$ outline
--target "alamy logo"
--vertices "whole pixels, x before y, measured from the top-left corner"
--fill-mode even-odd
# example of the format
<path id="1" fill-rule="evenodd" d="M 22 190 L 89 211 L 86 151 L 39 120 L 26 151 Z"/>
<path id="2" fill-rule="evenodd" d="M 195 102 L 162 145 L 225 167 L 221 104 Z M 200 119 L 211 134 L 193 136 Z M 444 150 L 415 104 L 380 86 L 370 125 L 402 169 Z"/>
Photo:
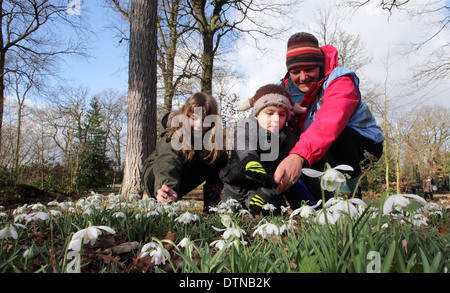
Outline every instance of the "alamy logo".
<path id="1" fill-rule="evenodd" d="M 67 10 L 66 10 L 69 15 L 81 15 L 81 4 L 82 0 L 70 0 L 67 7 Z"/>
<path id="2" fill-rule="evenodd" d="M 224 141 L 225 137 L 223 131 L 223 122 L 221 117 L 217 115 L 208 115 L 202 119 L 202 107 L 195 107 L 193 117 L 182 115 L 176 115 L 171 120 L 170 126 L 177 129 L 171 137 L 171 144 L 173 149 L 178 150 L 200 150 L 204 149 L 209 150 L 216 149 L 221 150 L 225 149 Z M 261 161 L 273 161 L 277 159 L 279 155 L 279 132 L 271 133 L 262 127 L 258 127 L 254 120 L 249 118 L 242 119 L 237 123 L 234 148 L 237 150 L 261 150 Z"/>
<path id="3" fill-rule="evenodd" d="M 369 251 L 371 252 L 368 252 L 366 259 L 371 261 L 367 264 L 366 271 L 368 273 L 380 273 L 381 271 L 381 257 L 379 252 L 373 251 Z"/>

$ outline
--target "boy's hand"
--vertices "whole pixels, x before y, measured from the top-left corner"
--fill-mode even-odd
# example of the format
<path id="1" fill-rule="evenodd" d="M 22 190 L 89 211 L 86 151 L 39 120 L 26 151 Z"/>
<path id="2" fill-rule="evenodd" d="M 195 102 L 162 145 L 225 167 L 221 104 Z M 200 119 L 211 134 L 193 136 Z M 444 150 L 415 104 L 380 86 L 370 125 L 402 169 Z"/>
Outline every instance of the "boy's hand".
<path id="1" fill-rule="evenodd" d="M 247 179 L 249 179 L 255 181 L 259 183 L 263 186 L 269 188 L 270 188 L 274 187 L 275 183 L 273 176 L 267 174 L 260 162 L 256 161 L 250 161 L 245 164 L 244 169 L 244 173 Z"/>
<path id="2" fill-rule="evenodd" d="M 260 188 L 258 188 L 255 192 L 250 201 L 249 206 L 250 213 L 253 215 L 259 214 L 262 210 L 263 206 L 268 203 L 274 198 L 275 194 L 272 189 Z"/>

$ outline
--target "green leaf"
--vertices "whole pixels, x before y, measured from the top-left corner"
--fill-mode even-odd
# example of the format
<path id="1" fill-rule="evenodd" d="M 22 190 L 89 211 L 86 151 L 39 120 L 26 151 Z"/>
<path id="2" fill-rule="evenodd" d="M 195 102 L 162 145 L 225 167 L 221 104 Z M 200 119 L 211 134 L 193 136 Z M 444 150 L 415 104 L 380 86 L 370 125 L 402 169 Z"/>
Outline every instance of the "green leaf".
<path id="1" fill-rule="evenodd" d="M 321 271 L 320 264 L 319 266 L 318 260 L 318 256 L 314 255 L 306 258 L 302 260 L 301 261 L 299 265 L 300 267 L 299 272 L 302 273 L 320 273 Z"/>
<path id="2" fill-rule="evenodd" d="M 419 249 L 422 261 L 423 268 L 423 272 L 426 273 L 427 273 L 431 272 L 430 265 L 430 264 L 427 257 L 421 248 L 419 246 Z"/>
<path id="3" fill-rule="evenodd" d="M 440 262 L 442 258 L 442 256 L 441 252 L 438 252 L 438 253 L 433 260 L 431 264 L 431 270 L 433 273 L 437 273 L 439 272 L 439 268 Z"/>
<path id="4" fill-rule="evenodd" d="M 390 269 L 392 263 L 396 248 L 396 243 L 397 242 L 393 241 L 390 246 L 387 254 L 381 267 L 381 273 L 388 273 Z"/>
<path id="5" fill-rule="evenodd" d="M 412 213 L 419 209 L 423 207 L 423 204 L 417 201 L 411 201 L 407 206 L 403 208 L 403 211 L 406 212 Z"/>

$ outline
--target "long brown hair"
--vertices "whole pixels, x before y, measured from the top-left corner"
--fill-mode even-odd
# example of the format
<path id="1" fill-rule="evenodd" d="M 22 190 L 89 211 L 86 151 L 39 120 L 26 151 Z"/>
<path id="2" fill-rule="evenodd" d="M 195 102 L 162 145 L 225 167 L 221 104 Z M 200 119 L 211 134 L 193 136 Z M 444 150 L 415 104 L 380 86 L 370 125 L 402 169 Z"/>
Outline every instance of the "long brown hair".
<path id="1" fill-rule="evenodd" d="M 218 115 L 218 105 L 216 100 L 212 96 L 199 92 L 193 94 L 188 98 L 183 106 L 171 116 L 182 115 L 189 116 L 193 114 L 196 107 L 201 107 L 202 111 L 202 117 L 204 118 L 209 115 Z M 208 164 L 214 164 L 225 152 L 224 148 L 219 149 L 215 148 L 208 150 L 202 146 L 202 150 L 195 150 L 191 145 L 191 149 L 186 149 L 182 148 L 181 150 L 185 163 L 190 163 L 195 157 L 206 162 Z M 208 130 L 213 139 L 217 139 L 217 135 L 223 135 L 223 132 L 219 133 L 218 129 L 223 127 L 218 125 L 214 125 Z M 168 139 L 171 139 L 175 132 L 180 129 L 184 125 L 174 127 L 170 126 L 170 120 L 169 122 L 170 130 L 168 135 Z M 193 135 L 191 135 L 191 140 L 193 140 Z"/>

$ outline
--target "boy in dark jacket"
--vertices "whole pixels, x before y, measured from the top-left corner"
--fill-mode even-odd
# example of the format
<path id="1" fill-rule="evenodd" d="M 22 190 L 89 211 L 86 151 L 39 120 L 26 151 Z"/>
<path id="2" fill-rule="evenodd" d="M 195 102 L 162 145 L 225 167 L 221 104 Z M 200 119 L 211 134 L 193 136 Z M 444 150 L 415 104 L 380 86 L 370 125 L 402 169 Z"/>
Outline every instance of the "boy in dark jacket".
<path id="1" fill-rule="evenodd" d="M 253 108 L 252 114 L 249 118 L 239 121 L 236 128 L 234 142 L 234 148 L 231 154 L 229 166 L 221 170 L 220 177 L 224 183 L 224 190 L 222 201 L 232 198 L 237 200 L 241 205 L 249 210 L 254 215 L 261 212 L 266 213 L 262 208 L 269 203 L 273 205 L 280 211 L 280 207 L 285 204 L 285 194 L 280 194 L 275 191 L 276 187 L 273 176 L 277 166 L 289 153 L 297 141 L 297 137 L 288 128 L 286 123 L 292 112 L 300 113 L 304 110 L 292 102 L 289 92 L 279 85 L 269 84 L 258 89 L 254 96 L 237 109 L 242 110 Z"/>

